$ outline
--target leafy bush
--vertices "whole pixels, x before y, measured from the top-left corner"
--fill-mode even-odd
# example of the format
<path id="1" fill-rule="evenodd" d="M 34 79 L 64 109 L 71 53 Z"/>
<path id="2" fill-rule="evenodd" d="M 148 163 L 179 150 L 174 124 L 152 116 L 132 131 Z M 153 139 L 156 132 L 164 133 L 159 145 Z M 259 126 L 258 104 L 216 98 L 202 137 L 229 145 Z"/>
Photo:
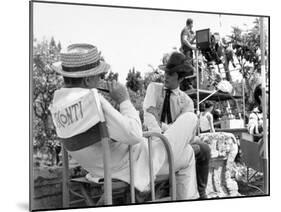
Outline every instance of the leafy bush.
<path id="1" fill-rule="evenodd" d="M 141 75 L 141 73 L 140 72 L 135 70 L 135 68 L 131 68 L 133 69 L 131 71 L 130 69 L 126 79 L 127 80 L 126 85 L 129 88 L 133 91 L 136 92 L 140 90 L 142 90 L 143 85 L 143 81 Z"/>
<path id="2" fill-rule="evenodd" d="M 144 100 L 145 94 L 145 92 L 138 91 L 140 92 L 135 92 L 130 89 L 128 89 L 129 94 L 130 98 L 130 99 L 132 103 L 136 109 L 137 111 L 138 109 L 140 117 L 142 124 L 143 122 L 143 109 L 142 105 Z"/>
<path id="3" fill-rule="evenodd" d="M 56 135 L 55 129 L 52 121 L 51 116 L 49 109 L 48 109 L 53 98 L 54 91 L 58 89 L 62 86 L 63 82 L 62 77 L 58 76 L 50 67 L 51 64 L 59 60 L 59 54 L 61 47 L 60 42 L 57 46 L 53 37 L 49 43 L 46 39 L 38 43 L 36 39 L 34 39 L 33 52 L 33 56 L 32 87 L 32 96 L 33 120 L 32 118 L 33 126 L 33 141 L 34 153 L 41 152 L 50 153 L 52 156 L 55 151 L 55 148 L 60 145 Z M 53 164 L 53 158 L 51 158 L 51 164 Z"/>

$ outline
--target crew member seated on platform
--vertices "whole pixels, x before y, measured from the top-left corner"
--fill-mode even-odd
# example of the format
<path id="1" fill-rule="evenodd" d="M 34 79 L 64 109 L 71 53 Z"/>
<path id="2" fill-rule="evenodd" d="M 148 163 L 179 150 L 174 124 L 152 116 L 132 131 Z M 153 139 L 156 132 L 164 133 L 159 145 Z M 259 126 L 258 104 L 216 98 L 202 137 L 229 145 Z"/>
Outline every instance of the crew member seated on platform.
<path id="1" fill-rule="evenodd" d="M 99 179 L 104 178 L 103 161 L 103 151 L 100 137 L 94 124 L 97 112 L 95 101 L 100 103 L 104 116 L 109 135 L 111 139 L 109 144 L 111 153 L 111 159 L 110 163 L 111 167 L 112 178 L 121 180 L 130 183 L 129 157 L 129 150 L 128 145 L 132 145 L 133 150 L 135 185 L 137 191 L 148 191 L 150 182 L 148 148 L 148 143 L 142 135 L 142 125 L 139 117 L 139 113 L 132 104 L 129 98 L 128 92 L 125 86 L 115 81 L 108 83 L 109 95 L 120 107 L 120 112 L 115 109 L 97 90 L 101 80 L 101 75 L 108 71 L 110 67 L 108 64 L 102 61 L 96 47 L 89 44 L 73 44 L 68 47 L 67 52 L 61 54 L 61 64 L 54 64 L 53 66 L 58 73 L 63 75 L 65 87 L 55 91 L 52 104 L 50 108 L 58 136 L 62 139 L 63 144 L 65 148 L 74 159 L 85 169 L 90 173 L 87 176 L 88 180 L 98 182 Z M 195 166 L 193 156 L 185 146 L 186 141 L 192 139 L 196 124 L 196 116 L 192 114 L 186 114 L 179 120 L 177 125 L 182 126 L 188 118 L 190 127 L 174 136 L 174 130 L 171 130 L 172 134 L 166 136 L 172 145 L 176 140 L 180 144 L 174 153 L 175 157 L 181 152 L 187 152 L 180 161 L 175 160 L 175 165 L 178 171 L 177 184 L 177 199 L 179 200 L 199 198 L 196 183 Z M 152 145 L 153 156 L 152 159 L 155 174 L 159 173 L 168 174 L 168 161 L 165 148 L 162 142 L 156 140 Z"/>
<path id="2" fill-rule="evenodd" d="M 194 179 L 195 172 L 194 161 L 194 153 L 195 151 L 197 183 L 200 198 L 206 198 L 205 190 L 208 178 L 210 151 L 209 146 L 201 142 L 194 142 L 197 125 L 197 118 L 194 112 L 194 104 L 190 97 L 185 93 L 179 89 L 179 84 L 185 77 L 193 74 L 194 69 L 186 59 L 186 57 L 181 53 L 175 52 L 170 55 L 166 65 L 158 66 L 165 71 L 165 79 L 164 84 L 153 82 L 148 85 L 143 105 L 144 115 L 144 124 L 148 129 L 162 133 L 168 138 L 171 143 L 176 163 L 176 168 L 187 168 L 178 171 L 177 179 L 182 178 L 182 185 L 176 189 L 182 188 L 180 189 L 196 188 L 196 179 Z"/>

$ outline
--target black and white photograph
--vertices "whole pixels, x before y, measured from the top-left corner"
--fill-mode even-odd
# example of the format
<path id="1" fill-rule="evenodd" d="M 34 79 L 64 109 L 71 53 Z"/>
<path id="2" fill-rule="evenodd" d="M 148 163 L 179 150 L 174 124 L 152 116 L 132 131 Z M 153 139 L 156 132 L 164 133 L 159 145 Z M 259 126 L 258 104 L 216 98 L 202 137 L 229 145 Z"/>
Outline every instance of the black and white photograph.
<path id="1" fill-rule="evenodd" d="M 30 68 L 29 73 L 30 99 L 29 184 L 29 207 L 30 211 L 129 206 L 134 210 L 135 205 L 162 204 L 179 203 L 206 202 L 255 197 L 256 198 L 270 196 L 270 153 L 269 149 L 270 111 L 270 16 L 265 14 L 230 13 L 198 11 L 161 8 L 161 4 L 156 8 L 59 2 L 29 1 L 30 22 L 29 51 Z"/>

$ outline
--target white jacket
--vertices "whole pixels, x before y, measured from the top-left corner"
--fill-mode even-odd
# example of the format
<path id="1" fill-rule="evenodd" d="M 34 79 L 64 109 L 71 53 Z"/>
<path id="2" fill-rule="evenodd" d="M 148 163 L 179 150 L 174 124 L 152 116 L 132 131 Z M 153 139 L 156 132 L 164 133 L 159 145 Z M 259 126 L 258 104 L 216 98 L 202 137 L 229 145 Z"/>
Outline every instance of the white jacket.
<path id="1" fill-rule="evenodd" d="M 161 133 L 167 127 L 165 123 L 160 123 L 160 119 L 163 107 L 164 100 L 165 96 L 165 91 L 164 84 L 155 82 L 151 82 L 147 88 L 146 94 L 143 105 L 144 115 L 144 124 L 148 129 L 150 131 L 155 131 Z M 170 107 L 171 111 L 172 121 L 173 122 L 182 114 L 186 112 L 194 112 L 194 105 L 192 99 L 185 93 L 178 88 L 177 88 L 173 90 L 172 89 L 172 93 L 170 97 Z"/>

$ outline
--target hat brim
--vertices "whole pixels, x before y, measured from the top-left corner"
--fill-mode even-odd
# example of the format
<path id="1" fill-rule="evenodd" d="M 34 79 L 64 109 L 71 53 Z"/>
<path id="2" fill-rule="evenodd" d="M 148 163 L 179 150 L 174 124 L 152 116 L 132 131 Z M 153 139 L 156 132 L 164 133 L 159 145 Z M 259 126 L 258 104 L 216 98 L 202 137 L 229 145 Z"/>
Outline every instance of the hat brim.
<path id="1" fill-rule="evenodd" d="M 185 74 L 182 76 L 185 78 L 193 78 L 194 76 L 196 77 L 194 73 L 194 69 L 193 67 L 193 71 L 191 75 L 190 72 L 185 71 L 181 71 L 184 69 L 175 70 L 171 70 L 165 67 L 167 66 L 163 65 L 159 65 L 158 67 L 159 69 L 164 71 L 168 73 L 170 72 L 171 73 L 175 72 L 177 73 L 181 73 Z"/>
<path id="2" fill-rule="evenodd" d="M 103 73 L 107 73 L 110 68 L 110 65 L 102 61 L 100 61 L 100 64 L 96 67 L 88 70 L 76 72 L 67 72 L 62 69 L 62 63 L 60 62 L 53 63 L 51 66 L 54 71 L 63 76 L 73 78 L 78 78 L 92 76 L 98 75 Z"/>
<path id="3" fill-rule="evenodd" d="M 194 75 L 191 75 L 184 77 L 185 79 L 196 78 L 196 74 L 192 74 Z"/>

